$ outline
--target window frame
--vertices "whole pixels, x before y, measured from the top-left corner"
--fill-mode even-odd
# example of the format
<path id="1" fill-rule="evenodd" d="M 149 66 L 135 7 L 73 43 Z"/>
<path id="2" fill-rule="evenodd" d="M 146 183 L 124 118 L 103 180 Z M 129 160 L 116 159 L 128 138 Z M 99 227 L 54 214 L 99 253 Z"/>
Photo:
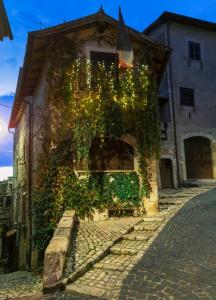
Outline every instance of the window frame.
<path id="1" fill-rule="evenodd" d="M 187 107 L 195 108 L 195 95 L 194 90 L 195 89 L 191 88 L 180 86 L 179 89 L 180 104 L 181 108 L 182 106 Z M 188 92 L 190 91 L 192 95 L 192 102 L 194 103 L 189 104 L 190 99 L 188 100 L 189 96 L 187 95 L 188 96 L 183 99 L 183 94 L 184 92 Z M 188 104 L 187 102 L 188 101 Z"/>
<path id="2" fill-rule="evenodd" d="M 91 64 L 95 62 L 97 62 L 97 60 L 92 59 L 92 55 L 95 54 L 100 54 L 106 56 L 104 55 L 109 55 L 110 57 L 112 56 L 114 57 L 115 55 L 115 60 L 119 58 L 119 56 L 117 52 L 113 53 L 114 52 L 108 52 L 91 50 L 90 53 L 90 60 Z M 98 60 L 99 62 L 102 61 L 100 62 L 104 61 L 105 63 L 105 67 L 106 65 L 106 60 Z M 111 63 L 111 60 L 110 61 Z"/>
<path id="3" fill-rule="evenodd" d="M 90 73 L 91 75 L 92 73 L 92 68 L 94 68 L 98 61 L 100 63 L 104 62 L 105 67 L 108 72 L 111 67 L 111 66 L 113 63 L 117 63 L 117 60 L 119 60 L 119 56 L 117 52 L 100 51 L 90 50 Z M 90 82 L 89 82 L 92 88 L 96 87 L 95 86 L 94 79 L 90 74 L 91 77 Z M 99 57 L 101 53 L 101 57 L 98 59 L 93 59 L 94 54 L 96 56 L 98 55 Z M 103 55 L 104 57 L 107 55 L 109 59 L 105 60 L 107 59 L 103 59 Z M 113 56 L 113 62 L 111 58 L 111 57 Z"/>
<path id="4" fill-rule="evenodd" d="M 190 60 L 199 61 L 203 60 L 202 59 L 201 43 L 197 41 L 188 40 L 188 56 Z M 198 46 L 198 49 L 196 49 L 194 48 Z M 191 48 L 191 47 L 194 47 L 193 51 Z"/>
<path id="5" fill-rule="evenodd" d="M 86 42 L 84 48 L 84 55 L 86 58 L 88 63 L 87 64 L 87 69 L 90 68 L 91 62 L 91 52 L 98 52 L 111 53 L 116 54 L 116 48 L 110 47 L 111 46 L 103 43 L 99 45 L 96 43 L 92 44 L 92 42 Z M 91 86 L 91 72 L 88 72 L 86 73 L 90 75 L 87 78 L 87 85 Z"/>

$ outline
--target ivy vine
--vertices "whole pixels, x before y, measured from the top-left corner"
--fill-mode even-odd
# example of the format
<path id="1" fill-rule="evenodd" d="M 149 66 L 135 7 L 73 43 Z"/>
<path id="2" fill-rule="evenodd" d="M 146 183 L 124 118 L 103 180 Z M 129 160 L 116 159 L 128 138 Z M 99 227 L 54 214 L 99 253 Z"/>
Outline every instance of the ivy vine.
<path id="1" fill-rule="evenodd" d="M 41 115 L 42 151 L 38 158 L 37 183 L 34 196 L 35 230 L 34 238 L 36 247 L 43 252 L 62 213 L 65 209 L 72 208 L 80 215 L 90 214 L 96 209 L 102 210 L 111 206 L 120 205 L 124 207 L 139 205 L 142 197 L 150 195 L 151 190 L 150 183 L 149 160 L 159 156 L 160 142 L 160 133 L 157 108 L 157 87 L 155 78 L 150 66 L 137 62 L 134 67 L 123 70 L 114 63 L 109 69 L 104 63 L 91 64 L 83 57 L 78 58 L 79 49 L 82 45 L 82 41 L 75 43 L 65 38 L 56 38 L 51 44 L 49 53 L 50 65 L 47 80 L 47 95 L 46 108 Z M 99 139 L 102 148 L 105 140 L 119 139 L 124 134 L 129 134 L 136 137 L 140 177 L 134 173 L 122 173 L 116 174 L 94 173 L 89 170 L 89 156 L 92 140 Z M 85 172 L 84 178 L 80 178 L 75 171 L 80 164 Z"/>

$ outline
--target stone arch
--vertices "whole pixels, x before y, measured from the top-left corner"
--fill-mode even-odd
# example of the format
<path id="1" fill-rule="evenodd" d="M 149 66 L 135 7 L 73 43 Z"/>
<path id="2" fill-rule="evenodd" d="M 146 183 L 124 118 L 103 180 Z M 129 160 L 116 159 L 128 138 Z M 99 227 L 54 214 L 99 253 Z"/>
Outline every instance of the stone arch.
<path id="1" fill-rule="evenodd" d="M 181 158 L 180 162 L 180 166 L 182 170 L 183 180 L 187 180 L 188 179 L 187 174 L 186 160 L 186 156 L 185 151 L 186 151 L 185 146 L 185 141 L 189 140 L 192 138 L 202 138 L 208 140 L 210 145 L 210 151 L 212 166 L 212 179 L 216 179 L 216 140 L 214 136 L 212 136 L 212 134 L 200 131 L 195 131 L 197 132 L 191 132 L 186 134 L 182 136 L 181 141 L 180 151 Z"/>
<path id="2" fill-rule="evenodd" d="M 134 162 L 134 150 L 133 146 L 121 139 L 106 140 L 102 148 L 100 146 L 100 141 L 96 138 L 92 143 L 90 151 L 90 159 L 89 166 L 91 170 L 97 171 L 101 170 L 102 171 L 135 171 Z"/>

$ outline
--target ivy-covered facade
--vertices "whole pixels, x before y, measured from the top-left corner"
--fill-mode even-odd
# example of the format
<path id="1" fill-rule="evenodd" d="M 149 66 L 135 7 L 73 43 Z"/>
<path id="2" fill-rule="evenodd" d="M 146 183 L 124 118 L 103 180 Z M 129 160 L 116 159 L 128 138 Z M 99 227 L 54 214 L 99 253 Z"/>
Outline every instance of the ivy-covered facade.
<path id="1" fill-rule="evenodd" d="M 97 219 L 103 216 L 122 215 L 126 212 L 141 213 L 150 205 L 157 210 L 157 161 L 160 150 L 160 132 L 157 99 L 158 85 L 168 58 L 169 50 L 131 28 L 127 28 L 134 52 L 134 66 L 123 70 L 118 64 L 118 57 L 116 49 L 118 22 L 109 16 L 101 9 L 97 14 L 50 28 L 30 33 L 23 68 L 19 77 L 14 105 L 9 126 L 15 129 L 15 158 L 16 188 L 18 192 L 15 196 L 14 205 L 17 210 L 17 220 L 20 239 L 19 268 L 28 268 L 36 263 L 34 252 L 39 259 L 43 257 L 44 250 L 63 211 L 69 208 L 75 209 L 79 217 L 87 219 Z"/>

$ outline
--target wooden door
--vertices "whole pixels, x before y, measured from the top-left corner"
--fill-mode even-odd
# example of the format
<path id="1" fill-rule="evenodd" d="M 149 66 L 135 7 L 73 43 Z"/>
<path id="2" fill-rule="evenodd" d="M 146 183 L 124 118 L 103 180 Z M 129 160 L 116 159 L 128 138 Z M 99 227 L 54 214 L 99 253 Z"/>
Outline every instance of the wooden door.
<path id="1" fill-rule="evenodd" d="M 161 188 L 173 188 L 173 178 L 172 161 L 169 159 L 162 159 L 160 162 L 160 172 L 161 184 Z"/>
<path id="2" fill-rule="evenodd" d="M 192 137 L 188 139 L 187 138 L 184 142 L 185 150 L 185 158 L 187 175 L 187 179 L 213 179 L 212 161 L 211 156 L 211 146 L 210 141 L 208 138 L 200 137 Z"/>

